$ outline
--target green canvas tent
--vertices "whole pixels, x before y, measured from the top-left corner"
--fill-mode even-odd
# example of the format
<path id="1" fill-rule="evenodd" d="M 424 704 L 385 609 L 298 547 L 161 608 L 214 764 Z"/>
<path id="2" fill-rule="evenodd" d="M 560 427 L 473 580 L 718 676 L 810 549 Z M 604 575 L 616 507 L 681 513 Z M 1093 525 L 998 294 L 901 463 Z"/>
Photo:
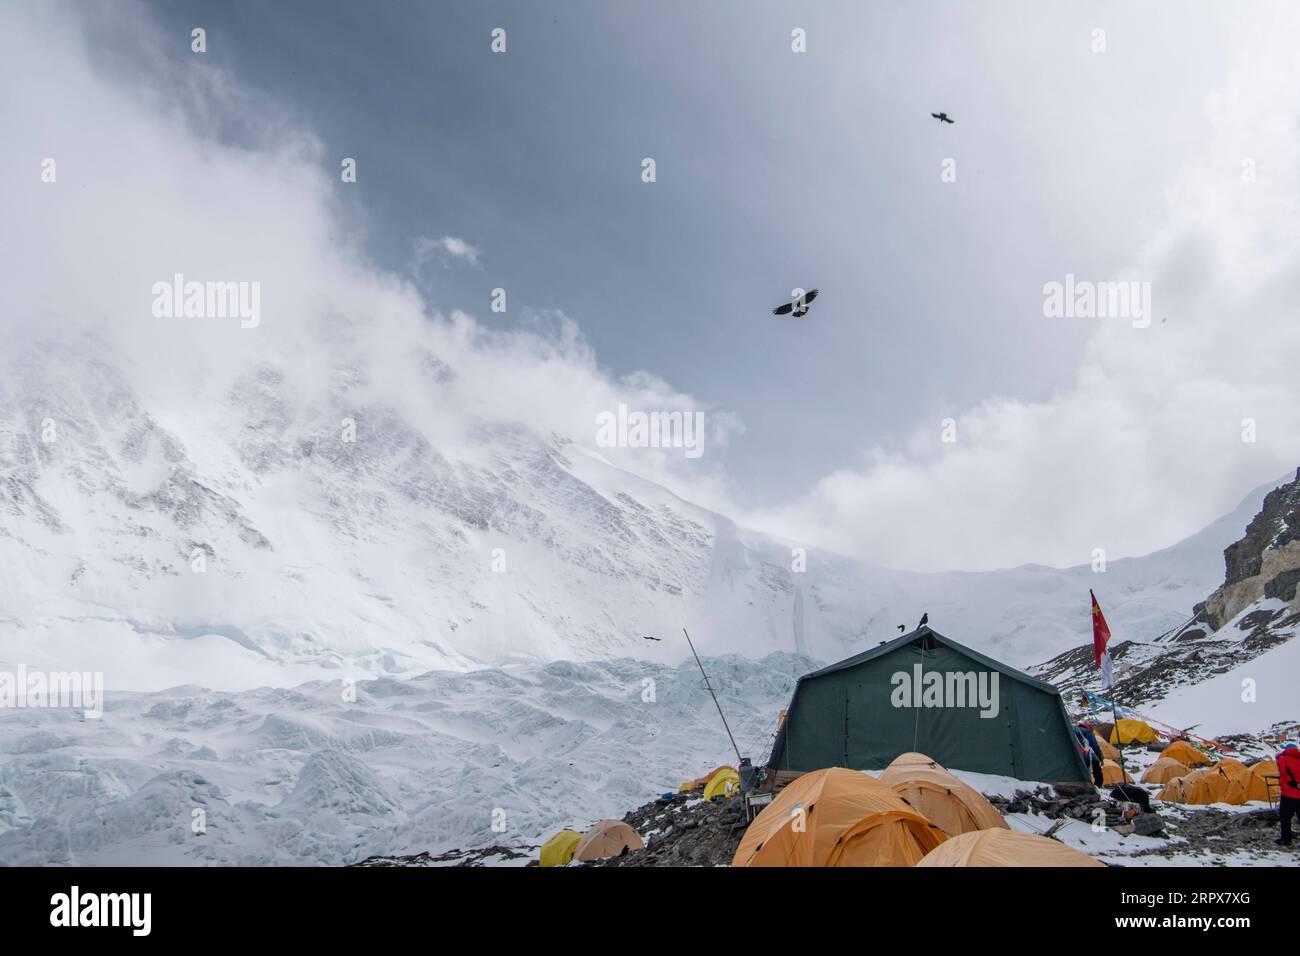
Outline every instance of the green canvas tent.
<path id="1" fill-rule="evenodd" d="M 1052 783 L 1090 780 L 1057 689 L 949 639 L 925 626 L 891 641 L 799 679 L 769 762 L 769 770 L 805 772 L 834 766 L 870 770 L 882 769 L 902 752 L 918 751 L 951 768 Z"/>

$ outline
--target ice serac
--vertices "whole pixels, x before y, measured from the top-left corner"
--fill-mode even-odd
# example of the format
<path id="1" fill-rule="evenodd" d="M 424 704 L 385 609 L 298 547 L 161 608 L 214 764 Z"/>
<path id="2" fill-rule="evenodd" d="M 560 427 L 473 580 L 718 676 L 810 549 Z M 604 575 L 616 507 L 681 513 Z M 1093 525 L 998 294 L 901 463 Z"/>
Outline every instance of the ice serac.
<path id="1" fill-rule="evenodd" d="M 707 654 L 793 652 L 830 662 L 889 638 L 928 610 L 932 623 L 966 643 L 1023 667 L 1077 643 L 1088 631 L 1086 591 L 1098 583 L 1087 564 L 1064 570 L 1031 566 L 988 573 L 919 574 L 893 571 L 754 532 L 605 460 L 576 441 L 456 409 L 458 372 L 431 351 L 416 357 L 417 377 L 400 405 L 361 367 L 335 360 L 307 390 L 268 352 L 182 408 L 162 399 L 107 345 L 86 340 L 15 356 L 0 383 L 0 600 L 0 664 L 103 672 L 109 687 L 144 690 L 191 682 L 226 691 L 333 677 L 408 676 L 436 668 L 466 670 L 516 660 L 599 660 L 628 655 L 678 662 L 684 625 Z M 1145 557 L 1111 562 L 1105 577 L 1108 615 L 1117 634 L 1152 635 L 1176 626 L 1221 577 L 1219 554 L 1245 523 L 1236 513 L 1177 546 Z M 425 420 L 433 408 L 457 420 L 452 441 Z M 1244 502 L 1246 518 L 1258 511 L 1266 487 Z"/>
<path id="2" fill-rule="evenodd" d="M 228 694 L 192 687 L 116 695 L 101 720 L 84 720 L 67 708 L 31 709 L 0 723 L 0 860 L 9 865 L 341 865 L 383 853 L 408 853 L 507 843 L 534 857 L 539 843 L 557 827 L 587 825 L 733 760 L 729 740 L 692 659 L 670 665 L 626 658 L 601 662 L 520 663 L 466 673 L 438 671 L 407 679 L 379 678 L 348 686 L 338 680 Z M 807 658 L 778 653 L 762 659 L 703 658 L 739 746 L 758 758 L 770 748 L 777 715 L 799 676 L 817 665 Z"/>

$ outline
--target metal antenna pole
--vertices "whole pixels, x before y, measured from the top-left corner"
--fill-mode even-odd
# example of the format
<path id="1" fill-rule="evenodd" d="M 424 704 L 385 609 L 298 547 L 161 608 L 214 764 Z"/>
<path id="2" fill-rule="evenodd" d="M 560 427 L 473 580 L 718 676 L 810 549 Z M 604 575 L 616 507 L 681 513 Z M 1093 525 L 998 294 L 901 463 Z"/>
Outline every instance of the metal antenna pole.
<path id="1" fill-rule="evenodd" d="M 707 674 L 704 670 L 702 664 L 686 629 L 682 628 L 704 680 L 705 685 L 711 695 L 738 759 L 738 763 L 744 761 L 742 757 L 710 682 Z"/>

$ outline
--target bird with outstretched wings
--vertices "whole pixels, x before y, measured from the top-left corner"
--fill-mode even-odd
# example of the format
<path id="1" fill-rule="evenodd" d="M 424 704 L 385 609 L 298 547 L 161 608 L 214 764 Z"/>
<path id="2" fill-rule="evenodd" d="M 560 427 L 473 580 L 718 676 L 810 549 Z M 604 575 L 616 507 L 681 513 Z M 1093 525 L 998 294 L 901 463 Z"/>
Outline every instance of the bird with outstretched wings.
<path id="1" fill-rule="evenodd" d="M 938 113 L 931 113 L 932 117 L 944 123 L 950 124 L 954 124 L 955 120 L 951 119 L 945 112 L 940 112 Z"/>
<path id="2" fill-rule="evenodd" d="M 798 317 L 805 315 L 809 310 L 809 306 L 818 294 L 818 289 L 814 289 L 794 298 L 791 302 L 785 303 L 773 309 L 773 314 L 778 316 L 791 315 Z"/>

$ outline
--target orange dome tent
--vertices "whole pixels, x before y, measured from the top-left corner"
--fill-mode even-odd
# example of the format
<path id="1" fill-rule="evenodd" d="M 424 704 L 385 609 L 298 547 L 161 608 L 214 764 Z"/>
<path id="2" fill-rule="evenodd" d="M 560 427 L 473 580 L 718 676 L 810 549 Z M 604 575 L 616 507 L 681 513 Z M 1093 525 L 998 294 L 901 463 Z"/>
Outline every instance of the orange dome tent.
<path id="1" fill-rule="evenodd" d="M 1102 764 L 1103 781 L 1103 785 L 1111 785 L 1123 782 L 1132 782 L 1133 778 L 1117 762 L 1110 760 L 1104 760 Z"/>
<path id="2" fill-rule="evenodd" d="M 921 867 L 1100 867 L 1106 864 L 1056 840 L 1036 835 L 1001 829 L 989 829 L 956 836 L 948 840 L 931 852 L 917 865 Z"/>
<path id="3" fill-rule="evenodd" d="M 1190 773 L 1170 780 L 1157 795 L 1158 800 L 1170 803 L 1186 803 L 1185 783 Z"/>
<path id="4" fill-rule="evenodd" d="M 917 767 L 940 770 L 946 772 L 946 768 L 927 755 L 915 751 L 901 753 L 890 762 L 887 769 L 899 769 Z"/>
<path id="5" fill-rule="evenodd" d="M 1235 775 L 1224 769 L 1215 767 L 1204 770 L 1204 776 L 1198 776 L 1188 790 L 1189 802 L 1196 803 L 1223 803 L 1237 805 L 1245 803 L 1247 787 L 1242 775 Z"/>
<path id="6" fill-rule="evenodd" d="M 1221 759 L 1214 764 L 1214 768 L 1222 771 L 1232 776 L 1245 775 L 1249 773 L 1248 769 L 1245 764 L 1234 758 L 1226 757 Z"/>
<path id="7" fill-rule="evenodd" d="M 805 773 L 778 793 L 749 826 L 733 858 L 732 866 L 768 866 L 785 867 L 912 866 L 946 838 L 941 830 L 912 809 L 886 784 L 861 772 L 842 768 L 831 768 Z"/>
<path id="8" fill-rule="evenodd" d="M 644 843 L 638 833 L 628 824 L 615 820 L 601 820 L 583 835 L 573 852 L 574 859 L 584 862 L 620 856 L 624 853 L 644 849 Z"/>
<path id="9" fill-rule="evenodd" d="M 1201 768 L 1171 782 L 1158 794 L 1158 799 L 1171 802 L 1202 805 L 1216 803 L 1224 803 L 1238 805 L 1246 802 L 1248 789 L 1245 775 L 1234 775 L 1216 768 Z"/>
<path id="10" fill-rule="evenodd" d="M 1105 737 L 1094 735 L 1101 751 L 1103 758 L 1116 761 L 1120 760 L 1120 752 L 1117 747 L 1111 744 Z"/>
<path id="11" fill-rule="evenodd" d="M 1260 801 L 1275 802 L 1279 794 L 1278 782 L 1274 779 L 1271 794 L 1269 787 L 1269 781 L 1265 779 L 1267 775 L 1277 776 L 1278 770 L 1276 762 L 1270 758 L 1253 763 L 1247 770 L 1247 775 L 1245 781 L 1248 801 Z"/>
<path id="12" fill-rule="evenodd" d="M 948 836 L 990 828 L 1007 828 L 1007 824 L 1001 815 L 983 795 L 944 770 L 913 764 L 898 767 L 891 765 L 881 773 L 880 780 L 889 786 L 905 800 L 909 806 L 937 826 Z"/>
<path id="13" fill-rule="evenodd" d="M 1160 756 L 1176 760 L 1188 767 L 1193 768 L 1210 765 L 1210 758 L 1194 747 L 1188 741 L 1179 739 L 1174 741 L 1161 752 Z"/>
<path id="14" fill-rule="evenodd" d="M 1140 782 L 1154 784 L 1167 784 L 1176 779 L 1186 775 L 1190 772 L 1189 768 L 1178 761 L 1167 757 L 1161 757 L 1141 775 Z"/>

